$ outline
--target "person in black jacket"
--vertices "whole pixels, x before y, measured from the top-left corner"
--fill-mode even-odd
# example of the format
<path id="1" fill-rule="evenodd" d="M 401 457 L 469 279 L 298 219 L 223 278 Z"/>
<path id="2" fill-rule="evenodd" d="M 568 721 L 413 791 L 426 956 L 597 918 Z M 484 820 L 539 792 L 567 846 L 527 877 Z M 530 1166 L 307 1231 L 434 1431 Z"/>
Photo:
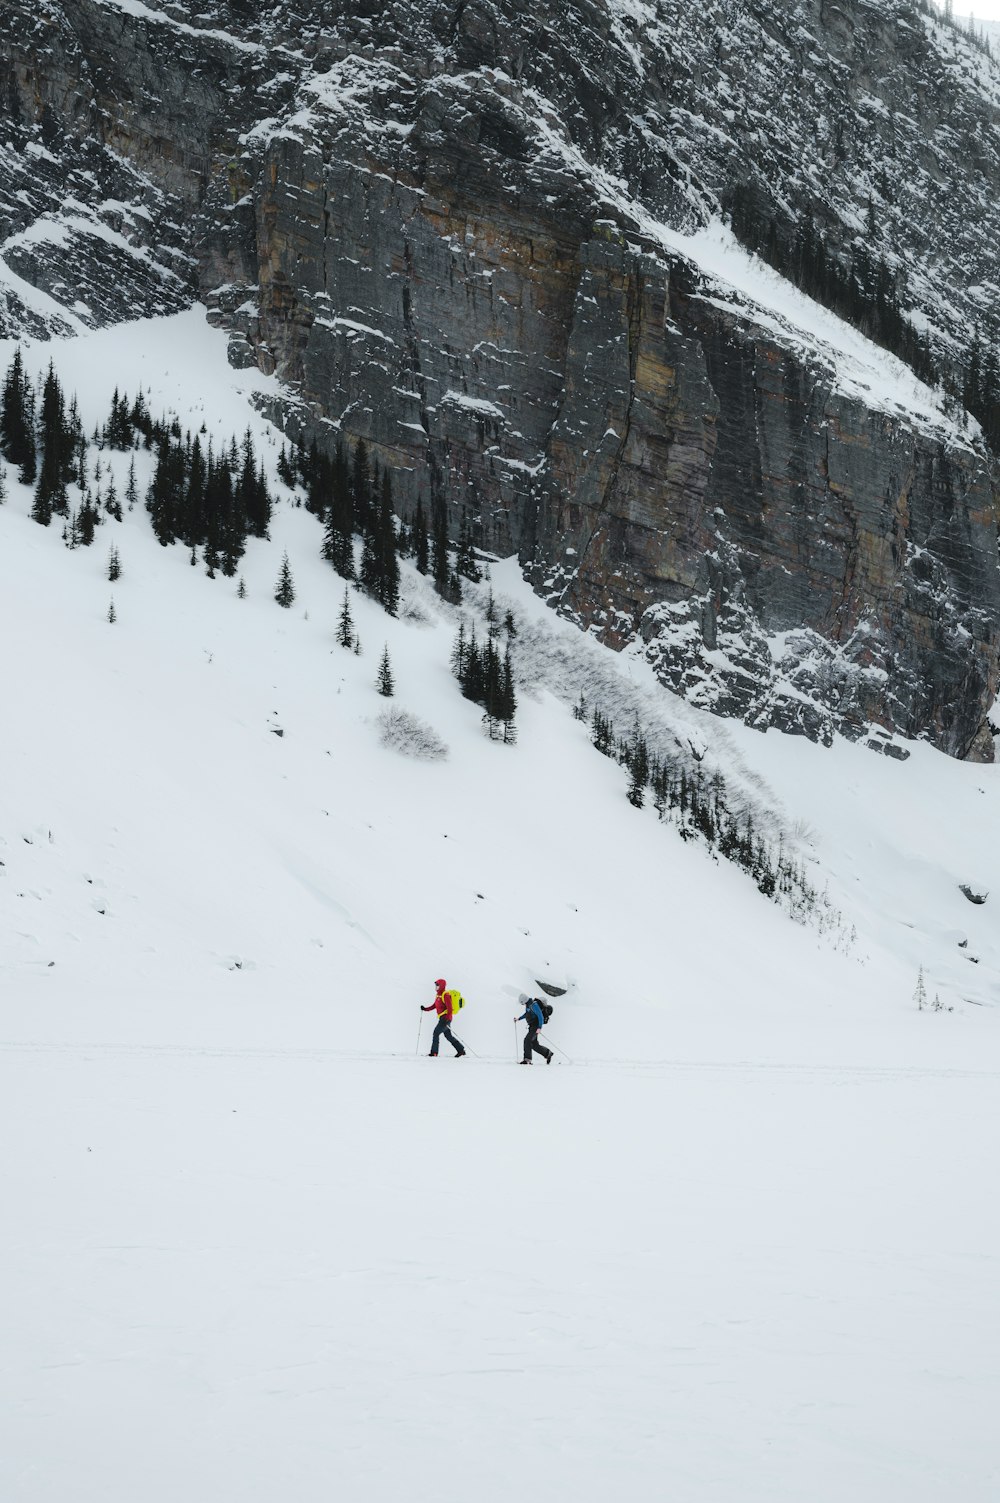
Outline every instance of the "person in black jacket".
<path id="1" fill-rule="evenodd" d="M 533 1051 L 542 1055 L 548 1064 L 552 1062 L 553 1052 L 539 1043 L 539 1031 L 546 1021 L 542 1003 L 538 999 L 530 998 L 525 994 L 521 994 L 519 1000 L 526 1009 L 515 1021 L 527 1021 L 527 1029 L 524 1042 L 524 1054 L 520 1064 L 529 1065 L 533 1062 L 530 1057 Z"/>

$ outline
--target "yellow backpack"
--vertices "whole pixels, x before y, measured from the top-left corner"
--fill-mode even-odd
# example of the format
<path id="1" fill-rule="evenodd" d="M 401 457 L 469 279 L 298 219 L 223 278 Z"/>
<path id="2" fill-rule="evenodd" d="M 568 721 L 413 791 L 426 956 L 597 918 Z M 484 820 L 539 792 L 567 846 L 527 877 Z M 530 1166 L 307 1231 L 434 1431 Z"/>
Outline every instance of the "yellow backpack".
<path id="1" fill-rule="evenodd" d="M 446 994 L 450 995 L 452 1007 L 452 1013 L 454 1017 L 465 1005 L 464 998 L 459 990 L 453 987 L 449 987 Z"/>

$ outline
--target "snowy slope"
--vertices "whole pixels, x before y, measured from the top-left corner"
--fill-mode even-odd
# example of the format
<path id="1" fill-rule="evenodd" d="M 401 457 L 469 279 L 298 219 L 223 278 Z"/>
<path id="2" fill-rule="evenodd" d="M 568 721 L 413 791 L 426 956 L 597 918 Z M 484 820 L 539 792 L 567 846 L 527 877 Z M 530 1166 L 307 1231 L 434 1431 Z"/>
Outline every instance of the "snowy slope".
<path id="1" fill-rule="evenodd" d="M 638 1497 L 983 1501 L 996 1494 L 996 1208 L 987 1186 L 996 1150 L 1000 958 L 992 907 L 969 904 L 958 884 L 1000 895 L 997 770 L 958 764 L 917 745 L 906 763 L 726 725 L 666 695 L 638 659 L 610 654 L 549 615 L 506 561 L 492 580 L 521 620 L 519 745 L 491 745 L 447 667 L 457 616 L 410 570 L 399 621 L 355 596 L 360 658 L 333 641 L 343 586 L 319 557 L 318 522 L 287 500 L 242 563 L 248 598 L 156 543 L 141 507 L 75 553 L 28 518 L 30 495 L 10 478 L 0 517 L 0 600 L 6 733 L 0 745 L 0 899 L 4 915 L 0 1066 L 9 1162 L 1 1258 L 17 1308 L 0 1378 L 0 1495 L 40 1503 L 176 1499 L 458 1499 Z M 830 934 L 794 924 L 740 873 L 627 804 L 622 770 L 597 754 L 568 710 L 580 687 L 693 744 L 801 849 L 843 920 Z M 35 372 L 53 357 L 89 428 L 105 417 L 115 384 L 224 438 L 250 424 L 272 469 L 278 439 L 247 402 L 266 378 L 227 367 L 224 342 L 195 311 L 25 351 Z M 418 762 L 380 745 L 375 670 L 387 642 L 402 704 L 433 725 L 450 749 L 445 761 Z M 538 978 L 566 988 L 551 1029 L 561 1067 L 514 1071 L 516 994 Z M 417 1058 L 419 1011 L 440 973 L 462 985 L 467 1060 Z M 912 999 L 919 966 L 948 1011 L 919 1013 Z M 272 599 L 285 549 L 298 593 L 289 612 Z M 111 540 L 125 569 L 113 587 L 104 575 Z"/>

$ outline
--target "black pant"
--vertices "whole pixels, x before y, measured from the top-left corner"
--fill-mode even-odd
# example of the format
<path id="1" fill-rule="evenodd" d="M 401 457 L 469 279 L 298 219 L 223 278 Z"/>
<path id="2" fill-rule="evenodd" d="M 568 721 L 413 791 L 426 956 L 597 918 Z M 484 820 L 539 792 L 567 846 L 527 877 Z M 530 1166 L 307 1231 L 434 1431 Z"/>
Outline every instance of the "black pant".
<path id="1" fill-rule="evenodd" d="M 449 1020 L 445 1017 L 441 1017 L 434 1030 L 430 1053 L 433 1057 L 438 1055 L 440 1038 L 444 1037 L 450 1042 L 458 1055 L 464 1054 L 464 1048 L 451 1032 Z"/>
<path id="2" fill-rule="evenodd" d="M 529 1024 L 524 1043 L 524 1063 L 530 1063 L 530 1056 L 532 1051 L 540 1053 L 547 1061 L 551 1058 L 551 1052 L 539 1043 L 539 1024 Z"/>

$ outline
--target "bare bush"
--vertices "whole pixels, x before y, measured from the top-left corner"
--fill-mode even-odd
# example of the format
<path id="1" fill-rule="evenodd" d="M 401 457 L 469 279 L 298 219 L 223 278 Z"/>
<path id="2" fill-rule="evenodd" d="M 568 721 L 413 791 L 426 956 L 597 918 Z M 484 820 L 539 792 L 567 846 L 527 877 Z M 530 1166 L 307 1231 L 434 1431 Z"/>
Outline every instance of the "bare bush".
<path id="1" fill-rule="evenodd" d="M 382 744 L 409 756 L 425 760 L 441 760 L 448 756 L 448 748 L 432 727 L 407 710 L 392 706 L 378 715 L 378 722 Z"/>

